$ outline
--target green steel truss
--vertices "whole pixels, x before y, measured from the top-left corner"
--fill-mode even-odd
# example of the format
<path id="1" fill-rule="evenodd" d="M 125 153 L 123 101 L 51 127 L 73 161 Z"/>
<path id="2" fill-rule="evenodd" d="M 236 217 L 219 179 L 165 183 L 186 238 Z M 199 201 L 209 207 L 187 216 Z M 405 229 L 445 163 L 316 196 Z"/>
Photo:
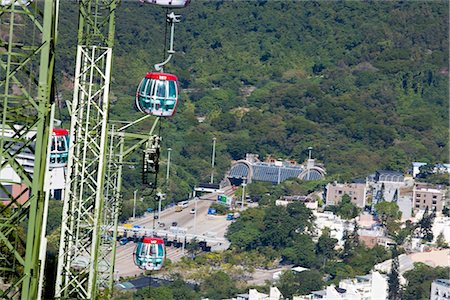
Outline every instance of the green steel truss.
<path id="1" fill-rule="evenodd" d="M 24 1 L 0 1 L 0 89 L 2 93 L 0 104 L 2 118 L 0 122 L 0 173 L 0 189 L 6 196 L 5 206 L 0 207 L 0 278 L 3 283 L 0 287 L 0 299 L 36 299 L 38 295 L 38 284 L 40 268 L 40 257 L 41 237 L 45 198 L 44 179 L 47 168 L 47 155 L 52 114 L 51 109 L 51 98 L 58 1 L 47 0 L 28 3 Z M 17 195 L 8 188 L 12 183 L 22 183 L 24 190 Z M 23 166 L 20 156 L 28 155 L 35 163 L 30 166 Z"/>
<path id="2" fill-rule="evenodd" d="M 108 162 L 105 185 L 105 196 L 104 215 L 102 223 L 102 230 L 100 250 L 100 256 L 101 266 L 99 267 L 98 282 L 99 286 L 108 287 L 107 291 L 112 291 L 114 280 L 114 270 L 116 251 L 117 230 L 119 213 L 121 208 L 122 200 L 122 169 L 126 159 L 130 154 L 144 146 L 148 148 L 152 146 L 154 140 L 159 141 L 159 137 L 152 135 L 159 121 L 159 118 L 154 119 L 153 125 L 148 135 L 132 133 L 127 133 L 124 129 L 143 120 L 150 116 L 146 116 L 130 124 L 118 129 L 113 125 L 109 133 L 109 139 Z"/>
<path id="3" fill-rule="evenodd" d="M 79 4 L 79 22 L 78 45 L 73 98 L 72 102 L 69 159 L 63 211 L 55 293 L 55 298 L 95 299 L 99 288 L 105 278 L 104 273 L 111 268 L 109 263 L 101 251 L 105 237 L 102 233 L 105 229 L 102 225 L 110 216 L 109 202 L 105 198 L 105 191 L 107 166 L 108 138 L 108 117 L 112 51 L 114 38 L 115 12 L 119 0 L 82 0 Z"/>

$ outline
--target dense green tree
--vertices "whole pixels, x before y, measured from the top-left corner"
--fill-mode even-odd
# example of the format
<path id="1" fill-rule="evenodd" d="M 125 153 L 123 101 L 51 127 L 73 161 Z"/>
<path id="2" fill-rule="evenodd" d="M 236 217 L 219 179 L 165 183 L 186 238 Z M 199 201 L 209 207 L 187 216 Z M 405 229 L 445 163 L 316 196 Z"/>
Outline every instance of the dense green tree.
<path id="1" fill-rule="evenodd" d="M 433 280 L 440 278 L 447 278 L 450 271 L 449 267 L 444 268 L 440 267 L 433 268 L 426 265 L 422 263 L 415 263 L 413 269 L 404 273 L 404 277 L 406 278 L 408 283 L 402 296 L 402 300 L 430 299 L 431 284 Z"/>
<path id="2" fill-rule="evenodd" d="M 391 300 L 396 300 L 401 299 L 401 290 L 399 276 L 399 265 L 398 252 L 396 247 L 395 245 L 392 249 L 392 254 L 391 258 L 392 260 L 390 273 L 388 275 L 388 299 Z"/>
<path id="3" fill-rule="evenodd" d="M 295 295 L 306 295 L 313 291 L 322 289 L 321 288 L 325 285 L 322 279 L 323 275 L 319 271 L 315 270 L 309 270 L 298 272 L 290 270 L 283 272 L 277 282 L 277 286 L 285 298 L 291 298 Z"/>
<path id="4" fill-rule="evenodd" d="M 170 287 L 165 285 L 166 286 L 152 287 L 144 288 L 135 293 L 134 297 L 132 298 L 136 299 L 140 299 L 145 300 L 143 299 L 162 300 L 174 300 L 173 294 L 171 289 Z"/>
<path id="5" fill-rule="evenodd" d="M 290 222 L 290 218 L 288 213 L 285 207 L 279 206 L 272 206 L 266 210 L 264 221 L 264 231 L 262 234 L 262 241 L 264 245 L 268 245 L 272 246 L 276 248 L 282 248 L 286 246 L 289 240 L 290 233 L 295 225 Z"/>
<path id="6" fill-rule="evenodd" d="M 315 245 L 310 236 L 303 234 L 299 234 L 291 241 L 290 245 L 289 245 L 282 250 L 282 256 L 285 262 L 296 264 L 309 268 L 316 267 L 320 264 L 316 255 L 315 250 Z"/>
<path id="7" fill-rule="evenodd" d="M 398 222 L 400 220 L 401 216 L 401 212 L 399 209 L 398 205 L 394 202 L 390 202 L 382 201 L 384 202 L 380 202 L 375 205 L 375 209 L 378 215 L 379 215 L 383 226 L 385 226 L 389 233 L 391 234 L 395 234 L 399 229 L 400 228 Z"/>
<path id="8" fill-rule="evenodd" d="M 62 216 L 63 202 L 58 200 L 51 200 L 50 199 L 48 208 L 47 227 L 47 234 L 50 234 L 60 226 L 62 220 Z"/>
<path id="9" fill-rule="evenodd" d="M 233 297 L 237 290 L 235 283 L 227 274 L 221 271 L 212 274 L 206 278 L 201 286 L 201 290 L 204 296 L 211 299 L 221 299 Z"/>
<path id="10" fill-rule="evenodd" d="M 352 203 L 351 200 L 350 196 L 346 194 L 345 193 L 342 197 L 341 201 L 335 206 L 329 206 L 325 209 L 331 211 L 342 218 L 346 220 L 349 220 L 354 218 L 359 215 L 360 210 L 357 206 Z"/>
<path id="11" fill-rule="evenodd" d="M 434 237 L 432 229 L 435 216 L 435 212 L 434 211 L 430 213 L 427 206 L 422 217 L 417 224 L 416 233 L 418 236 L 426 241 L 430 242 L 432 241 Z"/>
<path id="12" fill-rule="evenodd" d="M 318 240 L 317 244 L 316 245 L 316 253 L 319 257 L 323 257 L 323 261 L 325 265 L 326 261 L 326 260 L 334 258 L 337 254 L 335 247 L 337 243 L 337 239 L 333 238 L 330 237 L 330 229 L 328 228 L 324 228 L 321 235 Z"/>
<path id="13" fill-rule="evenodd" d="M 248 209 L 242 212 L 240 217 L 228 227 L 227 236 L 231 243 L 233 247 L 244 250 L 249 250 L 254 249 L 261 245 L 261 237 L 264 226 L 263 220 L 264 218 L 265 210 L 261 209 L 251 208 L 253 209 Z"/>

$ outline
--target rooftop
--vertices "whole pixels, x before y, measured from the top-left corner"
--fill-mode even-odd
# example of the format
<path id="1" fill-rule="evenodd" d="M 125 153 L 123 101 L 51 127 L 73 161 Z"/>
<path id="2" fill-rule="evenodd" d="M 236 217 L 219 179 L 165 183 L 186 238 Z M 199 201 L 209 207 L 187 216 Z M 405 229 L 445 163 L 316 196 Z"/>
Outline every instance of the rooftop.
<path id="1" fill-rule="evenodd" d="M 446 279 L 438 279 L 434 280 L 434 282 L 439 284 L 441 285 L 445 285 L 446 287 L 450 287 L 450 280 Z"/>

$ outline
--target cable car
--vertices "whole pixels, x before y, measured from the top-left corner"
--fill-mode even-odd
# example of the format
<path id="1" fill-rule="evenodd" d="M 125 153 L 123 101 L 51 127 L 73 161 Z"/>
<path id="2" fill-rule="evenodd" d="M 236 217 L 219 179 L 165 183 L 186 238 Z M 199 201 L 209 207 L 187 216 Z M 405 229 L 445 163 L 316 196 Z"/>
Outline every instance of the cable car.
<path id="1" fill-rule="evenodd" d="M 178 81 L 176 76 L 168 73 L 149 72 L 141 82 L 138 87 L 136 94 L 136 106 L 141 112 L 161 117 L 170 117 L 175 113 L 178 100 L 178 90 L 177 83 Z"/>
<path id="2" fill-rule="evenodd" d="M 138 244 L 135 251 L 134 256 L 134 262 L 140 269 L 145 270 L 160 270 L 163 266 L 165 259 L 165 249 L 164 240 L 160 238 L 152 237 L 144 237 Z"/>
<path id="3" fill-rule="evenodd" d="M 54 128 L 52 133 L 51 140 L 50 163 L 50 168 L 62 167 L 66 166 L 68 161 L 69 141 L 69 133 L 66 129 L 60 128 Z"/>
<path id="4" fill-rule="evenodd" d="M 146 2 L 151 4 L 155 4 L 166 8 L 181 8 L 185 7 L 189 4 L 190 0 L 140 0 L 141 3 Z"/>

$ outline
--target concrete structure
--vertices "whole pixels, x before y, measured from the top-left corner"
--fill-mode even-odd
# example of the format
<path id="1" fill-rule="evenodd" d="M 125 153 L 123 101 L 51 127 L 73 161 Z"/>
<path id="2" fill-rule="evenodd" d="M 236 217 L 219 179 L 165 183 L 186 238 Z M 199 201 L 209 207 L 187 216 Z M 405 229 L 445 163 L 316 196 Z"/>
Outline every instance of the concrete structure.
<path id="1" fill-rule="evenodd" d="M 439 250 L 427 252 L 413 253 L 409 255 L 408 255 L 411 259 L 414 262 L 418 262 L 426 264 L 434 268 L 435 267 L 447 267 L 449 266 L 450 254 L 450 249 L 447 249 L 443 250 Z"/>
<path id="2" fill-rule="evenodd" d="M 306 196 L 284 196 L 280 199 L 276 200 L 275 204 L 278 206 L 286 206 L 291 203 L 298 201 L 304 203 L 306 207 L 312 210 L 316 210 L 318 207 L 318 201 L 313 199 Z"/>
<path id="3" fill-rule="evenodd" d="M 334 182 L 335 183 L 328 183 L 326 187 L 326 205 L 336 205 L 340 203 L 344 195 L 348 195 L 350 198 L 352 203 L 361 208 L 365 208 L 364 207 L 366 203 L 367 189 L 367 185 L 364 183 L 348 183 L 342 184 Z"/>
<path id="4" fill-rule="evenodd" d="M 413 162 L 412 165 L 413 166 L 412 173 L 413 178 L 417 178 L 416 177 L 420 172 L 420 167 L 427 165 L 426 163 L 420 162 Z"/>
<path id="5" fill-rule="evenodd" d="M 413 206 L 414 210 L 424 210 L 427 206 L 430 211 L 435 210 L 437 212 L 441 212 L 444 205 L 445 197 L 445 190 L 440 186 L 436 186 L 425 184 L 415 184 L 413 191 Z"/>
<path id="6" fill-rule="evenodd" d="M 293 271 L 299 273 L 309 270 L 310 269 L 299 266 L 295 266 L 288 270 L 281 270 L 274 273 L 273 274 L 272 279 L 274 280 L 278 280 L 283 272 L 289 271 Z"/>
<path id="7" fill-rule="evenodd" d="M 358 230 L 359 238 L 360 242 L 364 243 L 366 247 L 371 248 L 372 248 L 378 245 L 384 245 L 386 242 L 386 238 L 384 229 L 380 227 L 375 227 L 371 230 L 363 229 Z"/>
<path id="8" fill-rule="evenodd" d="M 326 173 L 322 166 L 316 164 L 314 159 L 308 159 L 306 165 L 300 165 L 293 161 L 281 161 L 270 158 L 268 161 L 263 162 L 259 160 L 257 155 L 253 154 L 246 154 L 246 158 L 238 161 L 234 163 L 227 175 L 227 178 L 232 185 L 236 186 L 240 185 L 244 180 L 248 183 L 255 181 L 271 182 L 277 184 L 291 178 L 298 178 L 302 180 L 314 180 L 323 179 Z"/>
<path id="9" fill-rule="evenodd" d="M 375 174 L 375 180 L 378 182 L 388 182 L 386 183 L 395 182 L 404 182 L 404 174 L 400 172 L 384 170 L 378 170 Z"/>
<path id="10" fill-rule="evenodd" d="M 314 292 L 306 296 L 298 296 L 293 298 L 293 300 L 309 300 L 313 299 L 334 300 L 383 300 L 388 299 L 388 286 L 387 277 L 377 272 L 371 272 L 373 273 L 363 276 L 358 276 L 353 279 L 346 279 L 341 281 L 338 287 L 334 285 L 328 286 L 325 290 Z"/>
<path id="11" fill-rule="evenodd" d="M 432 282 L 431 288 L 430 299 L 431 300 L 446 300 L 450 299 L 450 280 L 446 279 L 437 279 Z"/>
<path id="12" fill-rule="evenodd" d="M 326 211 L 322 213 L 317 212 L 313 210 L 313 214 L 316 218 L 314 221 L 317 229 L 316 236 L 320 236 L 322 234 L 322 230 L 326 227 L 330 229 L 330 237 L 338 240 L 338 247 L 343 247 L 344 243 L 343 237 L 345 230 L 352 231 L 354 227 L 352 222 L 342 220 L 339 216 L 334 215 L 332 212 Z"/>
<path id="13" fill-rule="evenodd" d="M 433 243 L 436 243 L 437 239 L 438 236 L 442 233 L 444 239 L 449 246 L 450 244 L 450 218 L 448 217 L 441 217 L 439 216 L 434 219 L 432 230 L 434 238 L 433 239 Z M 450 257 L 449 259 L 449 265 L 450 263 Z"/>
<path id="14" fill-rule="evenodd" d="M 277 287 L 271 287 L 270 290 L 269 295 L 262 293 L 259 292 L 255 289 L 250 289 L 248 294 L 241 294 L 237 295 L 237 297 L 232 299 L 241 300 L 279 300 L 284 299 L 283 295 L 281 293 L 278 289 Z"/>
<path id="15" fill-rule="evenodd" d="M 433 169 L 433 172 L 436 173 L 446 173 L 450 174 L 450 164 L 436 164 Z M 427 163 L 421 162 L 413 162 L 412 165 L 413 167 L 412 172 L 412 176 L 415 178 L 420 172 L 420 167 L 427 165 Z"/>

